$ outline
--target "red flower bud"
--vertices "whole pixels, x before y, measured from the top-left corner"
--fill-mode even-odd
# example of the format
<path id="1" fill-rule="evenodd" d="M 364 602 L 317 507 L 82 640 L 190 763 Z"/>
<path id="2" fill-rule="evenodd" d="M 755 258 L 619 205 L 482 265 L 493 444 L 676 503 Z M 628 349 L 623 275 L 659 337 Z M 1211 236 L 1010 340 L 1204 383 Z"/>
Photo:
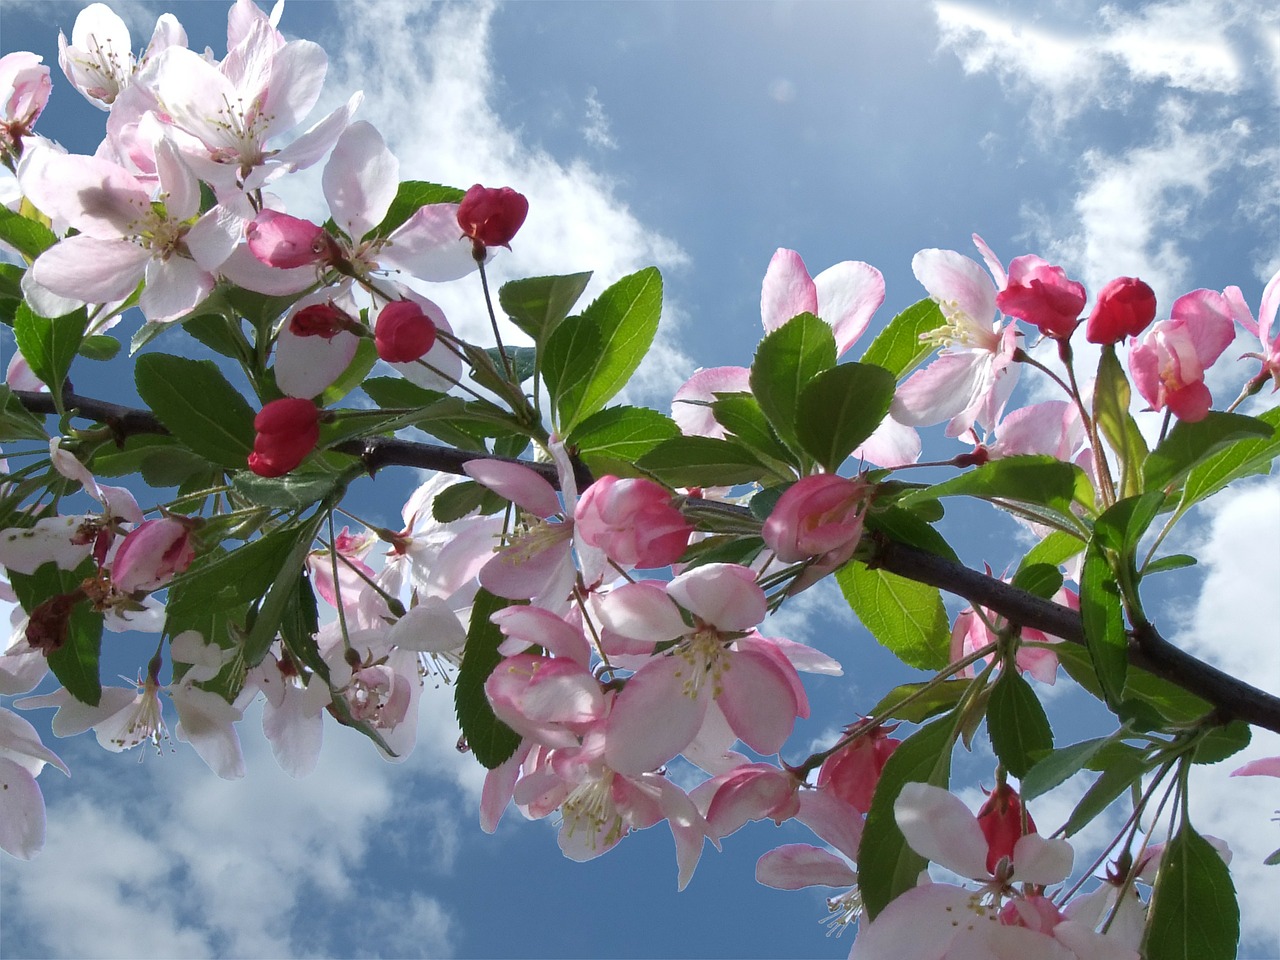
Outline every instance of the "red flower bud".
<path id="1" fill-rule="evenodd" d="M 1086 340 L 1098 344 L 1113 344 L 1141 333 L 1154 319 L 1156 312 L 1156 298 L 1152 289 L 1140 279 L 1129 277 L 1119 277 L 1108 283 L 1101 291 L 1086 324 Z"/>
<path id="2" fill-rule="evenodd" d="M 294 268 L 329 260 L 336 254 L 334 241 L 323 228 L 307 220 L 293 217 L 270 210 L 262 210 L 246 228 L 245 235 L 250 252 L 261 262 L 274 268 Z"/>
<path id="3" fill-rule="evenodd" d="M 405 363 L 419 359 L 431 349 L 436 340 L 436 326 L 417 304 L 407 299 L 387 304 L 380 313 L 375 324 L 375 341 L 379 357 L 390 363 Z"/>
<path id="4" fill-rule="evenodd" d="M 510 246 L 510 241 L 519 230 L 528 213 L 528 199 L 510 187 L 488 188 L 476 183 L 467 191 L 459 206 L 457 217 L 464 234 L 483 246 Z"/>
<path id="5" fill-rule="evenodd" d="M 269 402 L 255 417 L 254 426 L 257 433 L 254 442 L 254 451 L 248 459 L 249 468 L 258 475 L 266 477 L 282 476 L 298 466 L 315 447 L 319 438 L 319 410 L 310 399 L 284 398 Z"/>
<path id="6" fill-rule="evenodd" d="M 1085 289 L 1080 283 L 1068 279 L 1062 267 L 1051 265 L 1038 256 L 1026 255 L 1016 258 L 1010 263 L 1006 287 L 997 295 L 996 304 L 1001 311 L 1037 326 L 1043 335 L 1065 340 L 1070 337 L 1079 321 L 1079 316 L 1087 299 Z"/>
<path id="7" fill-rule="evenodd" d="M 330 339 L 347 327 L 349 321 L 345 313 L 329 303 L 317 303 L 298 311 L 290 319 L 290 331 L 296 336 L 304 337 L 311 336 L 319 336 Z"/>
<path id="8" fill-rule="evenodd" d="M 988 843 L 986 867 L 993 875 L 1001 859 L 1012 858 L 1014 846 L 1023 835 L 1022 822 L 1023 812 L 1019 794 L 1006 783 L 1000 783 L 989 795 L 977 816 L 979 826 Z M 1028 814 L 1026 820 L 1027 833 L 1036 832 L 1036 826 Z"/>

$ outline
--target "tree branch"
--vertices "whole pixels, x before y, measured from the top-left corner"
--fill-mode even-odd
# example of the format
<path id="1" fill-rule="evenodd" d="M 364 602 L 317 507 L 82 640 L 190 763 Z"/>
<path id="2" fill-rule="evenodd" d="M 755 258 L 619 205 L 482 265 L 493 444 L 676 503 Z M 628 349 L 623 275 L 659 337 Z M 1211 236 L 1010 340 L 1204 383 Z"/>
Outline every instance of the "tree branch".
<path id="1" fill-rule="evenodd" d="M 909 544 L 878 537 L 873 562 L 877 567 L 911 580 L 934 586 L 998 613 L 1010 622 L 1035 629 L 1083 646 L 1084 633 L 1079 613 Z M 1280 698 L 1262 691 L 1196 658 L 1165 640 L 1149 622 L 1136 625 L 1130 636 L 1129 659 L 1133 665 L 1172 682 L 1212 704 L 1221 721 L 1237 719 L 1280 733 Z M 359 458 L 372 474 L 386 466 L 411 466 L 462 475 L 464 463 L 481 457 L 521 464 L 558 485 L 555 465 L 501 457 L 439 445 L 375 437 L 342 442 L 330 448 Z M 151 412 L 69 393 L 64 393 L 64 405 L 71 414 L 108 425 L 121 443 L 131 434 L 165 434 L 169 432 Z M 50 394 L 14 390 L 14 396 L 32 413 L 56 414 Z M 747 509 L 712 501 L 694 501 L 738 515 L 749 516 Z M 580 463 L 575 463 L 578 483 L 584 487 L 592 480 Z"/>

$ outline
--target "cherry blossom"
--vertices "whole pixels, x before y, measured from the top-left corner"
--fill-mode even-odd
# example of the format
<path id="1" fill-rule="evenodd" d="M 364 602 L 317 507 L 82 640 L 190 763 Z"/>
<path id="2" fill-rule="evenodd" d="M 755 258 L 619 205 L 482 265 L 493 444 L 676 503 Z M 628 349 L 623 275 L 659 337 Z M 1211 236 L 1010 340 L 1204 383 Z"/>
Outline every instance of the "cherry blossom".
<path id="1" fill-rule="evenodd" d="M 1134 385 L 1153 410 L 1167 409 L 1181 420 L 1195 422 L 1204 419 L 1212 404 L 1212 396 L 1204 380 L 1205 372 L 1222 354 L 1235 336 L 1231 303 L 1222 293 L 1201 289 L 1184 295 L 1173 304 L 1170 319 L 1158 322 L 1141 341 L 1132 341 L 1129 352 L 1129 363 Z"/>
<path id="2" fill-rule="evenodd" d="M 77 14 L 70 43 L 63 33 L 59 31 L 59 63 L 68 80 L 88 101 L 103 110 L 108 110 L 131 84 L 137 71 L 162 51 L 171 46 L 185 48 L 188 36 L 179 22 L 172 14 L 164 14 L 157 19 L 152 37 L 142 55 L 135 60 L 132 47 L 132 38 L 125 22 L 104 3 L 92 3 Z"/>
<path id="3" fill-rule="evenodd" d="M 654 568 L 668 566 L 678 560 L 686 548 L 693 529 L 673 505 L 668 490 L 645 478 L 622 479 L 609 475 L 599 479 L 584 491 L 574 511 L 575 530 L 584 543 L 601 549 L 614 563 L 628 567 Z"/>
<path id="4" fill-rule="evenodd" d="M 1263 366 L 1257 378 L 1262 381 L 1269 377 L 1274 381 L 1273 390 L 1280 390 L 1280 327 L 1276 327 L 1277 312 L 1280 308 L 1280 270 L 1268 282 L 1263 292 L 1256 322 L 1244 299 L 1238 286 L 1225 287 L 1224 294 L 1238 323 L 1259 339 L 1263 351 L 1246 353 L 1242 356 L 1259 360 Z"/>

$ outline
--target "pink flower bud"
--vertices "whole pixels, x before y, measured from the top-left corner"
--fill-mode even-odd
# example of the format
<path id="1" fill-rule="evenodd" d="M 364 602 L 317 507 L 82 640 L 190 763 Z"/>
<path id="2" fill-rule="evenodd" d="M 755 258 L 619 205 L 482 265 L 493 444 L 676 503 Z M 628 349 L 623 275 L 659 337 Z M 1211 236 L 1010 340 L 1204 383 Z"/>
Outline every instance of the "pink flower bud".
<path id="1" fill-rule="evenodd" d="M 126 536 L 117 551 L 112 564 L 112 583 L 118 591 L 125 593 L 155 590 L 189 567 L 195 555 L 188 526 L 178 519 L 164 518 L 143 522 Z"/>
<path id="2" fill-rule="evenodd" d="M 329 340 L 348 327 L 349 319 L 345 313 L 330 303 L 317 303 L 295 312 L 290 320 L 289 327 L 291 333 L 299 337 L 319 336 Z"/>
<path id="3" fill-rule="evenodd" d="M 817 782 L 819 789 L 826 789 L 860 812 L 865 813 L 869 810 L 875 789 L 886 762 L 902 741 L 888 737 L 891 727 L 877 727 L 829 756 L 820 767 Z"/>
<path id="4" fill-rule="evenodd" d="M 997 307 L 1004 313 L 1034 324 L 1044 335 L 1064 340 L 1069 338 L 1077 325 L 1087 298 L 1084 285 L 1068 279 L 1062 267 L 1051 265 L 1036 255 L 1026 255 L 1013 259 L 1009 265 L 1007 285 L 996 297 Z"/>
<path id="5" fill-rule="evenodd" d="M 1109 282 L 1101 291 L 1086 324 L 1086 340 L 1098 344 L 1112 344 L 1141 333 L 1154 319 L 1156 312 L 1156 298 L 1154 292 L 1145 282 L 1133 277 L 1119 277 Z"/>
<path id="6" fill-rule="evenodd" d="M 16 144 L 21 138 L 29 133 L 46 105 L 51 89 L 50 68 L 41 64 L 42 57 L 26 51 L 17 51 L 0 57 L 0 136 L 0 143 Z"/>
<path id="7" fill-rule="evenodd" d="M 432 348 L 436 339 L 436 327 L 430 318 L 426 316 L 419 305 L 407 299 L 387 304 L 379 314 L 375 327 L 375 340 L 379 357 L 390 363 L 403 363 L 418 360 Z"/>
<path id="8" fill-rule="evenodd" d="M 248 458 L 249 469 L 262 477 L 275 477 L 284 475 L 299 465 L 317 444 L 319 437 L 319 410 L 310 399 L 284 398 L 269 402 L 255 417 L 254 426 L 257 433 L 254 442 L 254 451 Z"/>
<path id="9" fill-rule="evenodd" d="M 784 563 L 794 563 L 814 557 L 822 557 L 835 551 L 851 555 L 861 537 L 868 487 L 864 483 L 832 474 L 815 474 L 801 479 L 780 496 L 763 528 L 764 541 Z"/>
<path id="10" fill-rule="evenodd" d="M 331 260 L 338 254 L 334 242 L 323 228 L 309 221 L 264 209 L 246 228 L 245 235 L 251 253 L 261 262 L 275 268 L 288 269 Z"/>
<path id="11" fill-rule="evenodd" d="M 685 551 L 693 528 L 672 504 L 669 492 L 655 482 L 642 478 L 620 479 L 614 476 L 605 476 L 596 481 L 584 492 L 575 509 L 575 534 L 589 545 L 602 549 L 610 560 L 623 566 L 646 568 L 664 567 L 676 562 Z"/>
<path id="12" fill-rule="evenodd" d="M 488 188 L 476 183 L 466 193 L 459 206 L 457 217 L 464 234 L 483 246 L 510 246 L 510 242 L 522 225 L 528 213 L 528 199 L 510 187 Z"/>
<path id="13" fill-rule="evenodd" d="M 978 824 L 988 844 L 986 869 L 994 875 L 997 866 L 1002 859 L 1012 859 L 1014 847 L 1023 834 L 1023 809 L 1018 793 L 1006 783 L 999 783 L 989 796 L 977 815 Z M 1028 814 L 1026 818 L 1026 833 L 1036 833 L 1035 824 Z"/>

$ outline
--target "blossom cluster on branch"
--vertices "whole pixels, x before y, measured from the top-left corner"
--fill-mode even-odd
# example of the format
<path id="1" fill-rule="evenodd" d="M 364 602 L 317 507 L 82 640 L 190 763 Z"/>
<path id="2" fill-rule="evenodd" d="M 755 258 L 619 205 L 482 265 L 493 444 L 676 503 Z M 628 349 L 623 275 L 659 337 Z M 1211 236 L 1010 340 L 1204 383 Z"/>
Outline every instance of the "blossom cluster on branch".
<path id="1" fill-rule="evenodd" d="M 650 350 L 662 312 L 662 277 L 652 267 L 616 280 L 575 314 L 590 273 L 512 280 L 491 296 L 486 265 L 505 248 L 516 256 L 530 201 L 515 189 L 399 181 L 399 164 L 376 127 L 356 118 L 362 94 L 303 130 L 324 85 L 326 55 L 314 42 L 288 39 L 251 0 L 230 9 L 224 59 L 192 52 L 179 20 L 166 14 L 139 55 L 123 22 L 102 3 L 84 9 L 58 59 L 69 82 L 108 117 L 94 156 L 72 155 L 34 131 L 51 89 L 50 70 L 29 52 L 0 56 L 0 154 L 19 191 L 0 213 L 0 242 L 14 257 L 0 274 L 16 345 L 1 393 L 0 595 L 17 603 L 12 639 L 0 658 L 0 695 L 19 696 L 18 711 L 52 707 L 55 736 L 89 732 L 116 753 L 168 738 L 168 720 L 219 777 L 245 776 L 238 723 L 256 698 L 276 760 L 295 778 L 315 769 L 327 722 L 357 728 L 392 762 L 411 753 L 431 675 L 451 686 L 466 747 L 487 770 L 479 821 L 491 833 L 507 810 L 558 820 L 560 849 L 575 861 L 603 855 L 634 831 L 665 822 L 674 837 L 679 887 L 688 885 L 702 854 L 754 820 L 802 823 L 817 843 L 783 845 L 760 857 L 757 880 L 781 889 L 828 885 L 834 929 L 858 924 L 851 957 L 1161 957 L 1234 955 L 1239 911 L 1201 920 L 1191 908 L 1204 895 L 1234 905 L 1228 851 L 1194 829 L 1187 809 L 1190 764 L 1224 760 L 1248 744 L 1250 723 L 1280 729 L 1280 701 L 1185 657 L 1158 634 L 1143 605 L 1143 580 L 1194 561 L 1159 548 L 1189 509 L 1244 477 L 1269 471 L 1280 449 L 1280 407 L 1249 417 L 1235 410 L 1280 376 L 1280 273 L 1266 285 L 1256 318 L 1239 288 L 1191 290 L 1164 309 L 1141 278 L 1117 277 L 1094 298 L 1061 267 L 1029 253 L 1006 263 L 976 234 L 977 260 L 954 250 L 921 249 L 911 265 L 927 296 L 881 325 L 857 361 L 846 360 L 886 299 L 877 268 L 847 260 L 812 276 L 797 251 L 778 249 L 761 281 L 762 338 L 750 366 L 700 369 L 675 393 L 670 414 L 613 402 Z M 804 675 L 839 676 L 852 644 L 821 650 L 770 633 L 768 615 L 830 577 L 872 638 L 926 678 L 889 691 L 823 748 L 799 757 L 792 730 L 811 713 Z M 0 850 L 30 859 L 44 844 L 43 766 L 68 769 L 19 713 L 0 707 Z M 979 498 L 1024 525 L 1036 542 L 1004 580 L 964 569 L 936 524 L 949 497 Z M 77 396 L 69 387 L 72 365 L 115 355 L 114 330 L 138 310 L 144 320 L 129 341 L 141 411 Z M 1111 736 L 1061 747 L 1036 691 L 1065 673 L 1117 717 Z M 405 502 L 398 530 L 358 517 L 346 495 L 366 475 L 399 463 L 437 469 Z M 997 763 L 977 815 L 952 793 L 952 755 L 984 722 Z M 492 344 L 463 340 L 424 289 L 473 279 L 492 327 Z M 127 687 L 100 680 L 102 630 L 155 633 L 155 652 Z M 1068 838 L 1129 789 L 1132 812 L 1097 863 L 1080 873 Z M 1039 797 L 1082 770 L 1100 774 L 1063 829 L 1042 835 L 1030 812 Z M 317 164 L 330 217 L 321 224 L 289 214 L 274 189 L 281 179 Z M 1257 339 L 1234 401 L 1215 400 L 1205 377 L 1241 328 Z M 923 463 L 920 429 L 938 425 L 964 445 L 947 461 Z M 1061 398 L 1011 407 L 1021 374 L 1046 377 Z M 213 358 L 195 360 L 159 349 L 182 326 Z M 1096 372 L 1076 370 L 1080 337 L 1102 348 Z M 939 586 L 971 600 L 951 623 Z M 1239 775 L 1280 775 L 1275 758 L 1241 766 Z M 437 438 L 433 448 L 395 436 L 412 428 Z M 962 882 L 932 881 L 931 862 Z M 137 490 L 162 498 L 143 510 Z"/>

